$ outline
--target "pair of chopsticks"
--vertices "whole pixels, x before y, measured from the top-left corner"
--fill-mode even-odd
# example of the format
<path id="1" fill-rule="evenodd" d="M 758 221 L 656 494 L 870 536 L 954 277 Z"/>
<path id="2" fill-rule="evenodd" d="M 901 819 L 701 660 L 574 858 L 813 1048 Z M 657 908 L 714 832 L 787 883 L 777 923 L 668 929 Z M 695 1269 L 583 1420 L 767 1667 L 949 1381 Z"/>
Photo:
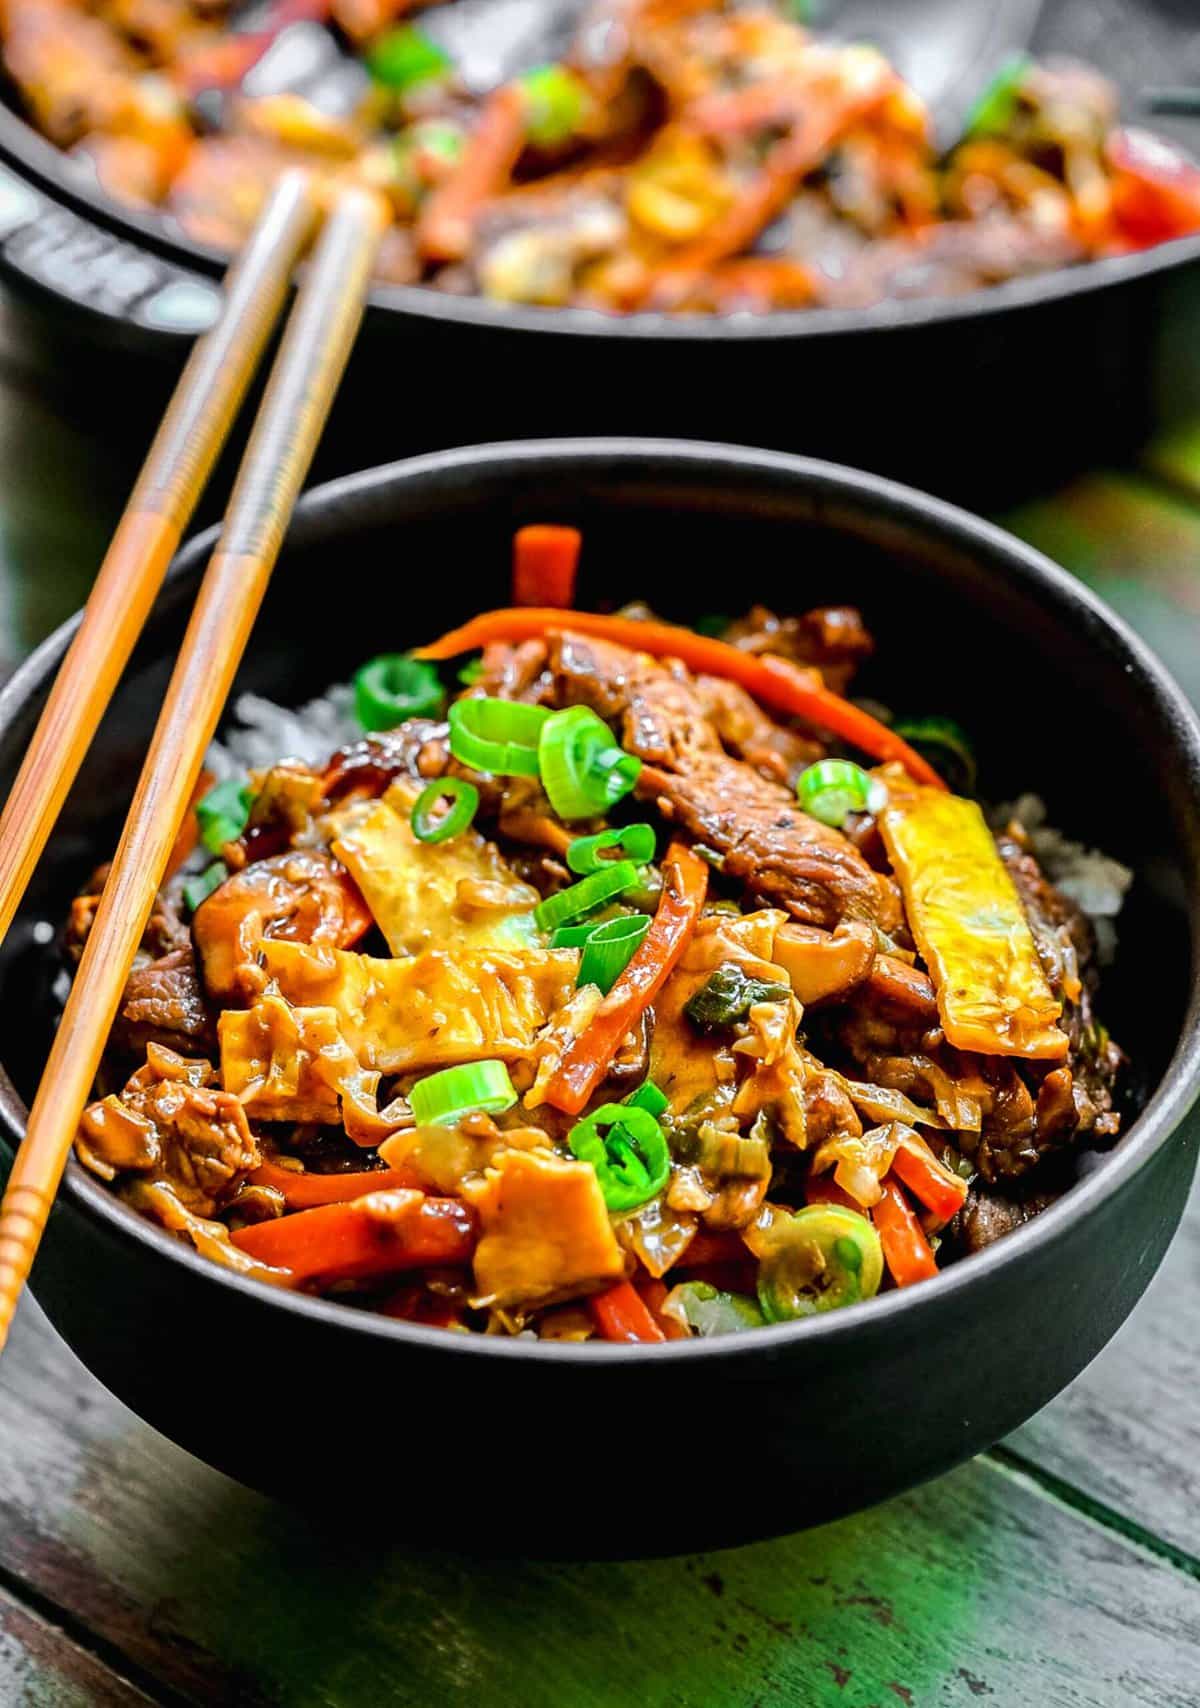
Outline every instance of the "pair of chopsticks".
<path id="1" fill-rule="evenodd" d="M 0 1350 L 42 1235 L 144 929 L 188 805 L 358 330 L 385 217 L 378 197 L 352 187 L 339 193 L 315 242 L 235 483 L 218 543 L 208 565 L 125 826 L 0 1206 Z M 293 269 L 312 238 L 319 216 L 312 181 L 297 171 L 281 179 L 244 251 L 228 273 L 221 317 L 193 350 L 98 574 L 94 589 L 0 819 L 0 936 L 2 940 L 189 521 L 282 308 Z"/>

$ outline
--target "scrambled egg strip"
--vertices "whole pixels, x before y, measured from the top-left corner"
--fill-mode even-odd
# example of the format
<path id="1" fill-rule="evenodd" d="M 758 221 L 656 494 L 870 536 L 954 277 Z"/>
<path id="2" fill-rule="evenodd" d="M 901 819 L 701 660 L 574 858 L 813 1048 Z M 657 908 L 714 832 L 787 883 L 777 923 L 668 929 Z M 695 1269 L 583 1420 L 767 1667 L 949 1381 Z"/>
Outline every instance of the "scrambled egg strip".
<path id="1" fill-rule="evenodd" d="M 910 928 L 933 980 L 943 1029 L 950 1043 L 961 1050 L 1057 1061 L 1067 1055 L 1068 1038 L 1056 1024 L 1063 1007 L 1048 985 L 1019 896 L 977 803 L 910 782 L 898 768 L 887 768 L 889 799 L 878 821 L 891 862 L 902 888 Z"/>

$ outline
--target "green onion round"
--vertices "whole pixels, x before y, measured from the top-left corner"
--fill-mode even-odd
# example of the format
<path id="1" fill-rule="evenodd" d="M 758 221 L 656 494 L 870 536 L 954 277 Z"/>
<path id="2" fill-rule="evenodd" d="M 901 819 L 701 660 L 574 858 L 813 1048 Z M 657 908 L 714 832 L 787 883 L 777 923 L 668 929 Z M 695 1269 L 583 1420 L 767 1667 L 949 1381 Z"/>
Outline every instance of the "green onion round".
<path id="1" fill-rule="evenodd" d="M 584 942 L 576 984 L 579 988 L 590 984 L 598 986 L 604 994 L 608 993 L 639 947 L 650 925 L 650 916 L 643 914 L 631 914 L 596 925 Z"/>
<path id="2" fill-rule="evenodd" d="M 495 698 L 469 697 L 454 701 L 449 710 L 451 754 L 462 763 L 487 774 L 537 776 L 539 767 L 538 738 L 550 715 L 544 708 Z"/>
<path id="3" fill-rule="evenodd" d="M 809 815 L 834 828 L 841 828 L 850 813 L 866 811 L 871 797 L 871 779 L 861 767 L 849 761 L 828 758 L 810 766 L 800 776 L 797 783 L 797 794 L 801 806 Z"/>
<path id="4" fill-rule="evenodd" d="M 432 844 L 445 842 L 465 831 L 472 823 L 479 804 L 479 789 L 468 780 L 449 777 L 433 781 L 424 788 L 412 807 L 410 822 L 414 836 L 421 842 Z M 448 810 L 439 814 L 436 810 L 440 802 L 448 798 L 451 803 Z"/>
<path id="5" fill-rule="evenodd" d="M 605 812 L 633 788 L 641 771 L 643 762 L 619 748 L 605 723 L 587 707 L 574 707 L 547 716 L 538 743 L 538 761 L 543 787 L 556 813 L 565 820 L 594 816 Z"/>
<path id="6" fill-rule="evenodd" d="M 452 1125 L 464 1116 L 472 1112 L 499 1113 L 515 1105 L 517 1098 L 506 1065 L 498 1060 L 485 1060 L 444 1069 L 414 1083 L 407 1096 L 417 1125 Z"/>
<path id="7" fill-rule="evenodd" d="M 617 1213 L 633 1210 L 655 1196 L 666 1183 L 670 1173 L 670 1153 L 661 1127 L 649 1110 L 633 1103 L 603 1105 L 571 1129 L 566 1141 L 574 1156 L 594 1167 L 608 1210 Z"/>
<path id="8" fill-rule="evenodd" d="M 594 873 L 564 890 L 543 899 L 534 910 L 535 921 L 542 930 L 551 931 L 591 911 L 638 883 L 637 867 L 631 861 L 617 861 L 609 864 L 605 870 Z"/>
<path id="9" fill-rule="evenodd" d="M 245 829 L 254 797 L 253 789 L 232 777 L 215 785 L 195 806 L 202 844 L 210 853 L 219 854 L 225 844 L 238 838 Z"/>
<path id="10" fill-rule="evenodd" d="M 569 870 L 580 875 L 588 875 L 603 868 L 607 862 L 600 857 L 608 849 L 620 849 L 620 857 L 641 865 L 653 860 L 656 850 L 656 838 L 652 826 L 647 823 L 638 823 L 574 839 L 568 847 L 566 857 Z"/>
<path id="11" fill-rule="evenodd" d="M 526 129 L 530 140 L 540 147 L 555 147 L 568 140 L 579 128 L 586 110 L 586 90 L 580 79 L 568 68 L 559 64 L 548 64 L 528 70 L 520 79 L 527 103 Z"/>
<path id="12" fill-rule="evenodd" d="M 391 654 L 378 656 L 359 669 L 354 678 L 355 711 L 360 725 L 368 732 L 393 728 L 411 718 L 429 715 L 441 709 L 443 692 L 436 669 L 430 664 L 405 654 Z"/>

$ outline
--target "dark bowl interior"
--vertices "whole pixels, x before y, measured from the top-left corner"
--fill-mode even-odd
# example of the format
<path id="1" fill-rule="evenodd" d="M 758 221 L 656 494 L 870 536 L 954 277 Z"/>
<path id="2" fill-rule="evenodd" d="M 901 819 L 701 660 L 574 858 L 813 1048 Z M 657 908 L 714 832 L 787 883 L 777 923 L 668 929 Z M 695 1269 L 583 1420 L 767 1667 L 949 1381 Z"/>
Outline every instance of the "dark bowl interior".
<path id="1" fill-rule="evenodd" d="M 296 704 L 380 649 L 413 645 L 475 609 L 505 601 L 511 530 L 528 519 L 574 521 L 586 533 L 582 605 L 641 597 L 680 619 L 763 600 L 787 612 L 830 600 L 860 604 L 879 643 L 860 690 L 908 712 L 950 712 L 975 735 L 990 799 L 1040 792 L 1056 825 L 1128 862 L 1137 875 L 1100 1011 L 1133 1059 L 1127 1135 L 1052 1211 L 999 1246 L 921 1288 L 791 1328 L 646 1352 L 462 1340 L 234 1281 L 128 1215 L 72 1164 L 33 1279 L 36 1295 L 79 1354 L 121 1397 L 176 1440 L 235 1475 L 265 1488 L 322 1487 L 322 1448 L 349 1387 L 402 1401 L 386 1408 L 388 1454 L 417 1455 L 435 1422 L 442 1465 L 479 1450 L 483 1418 L 511 1416 L 530 1454 L 490 1481 L 458 1477 L 416 1496 L 407 1482 L 399 1522 L 416 1538 L 446 1522 L 483 1524 L 492 1547 L 629 1554 L 730 1541 L 823 1519 L 899 1490 L 991 1442 L 1051 1397 L 1104 1344 L 1144 1289 L 1176 1225 L 1195 1160 L 1195 1130 L 1183 1120 L 1198 1084 L 1195 964 L 1200 736 L 1191 713 L 1151 655 L 1088 593 L 1029 549 L 961 512 L 865 475 L 768 453 L 647 441 L 573 441 L 457 451 L 369 472 L 314 492 L 300 506 L 238 684 Z M 0 1106 L 11 1141 L 38 1076 L 52 1022 L 55 960 L 42 922 L 59 923 L 74 887 L 115 842 L 209 540 L 183 552 L 0 958 L 0 1017 L 8 1077 Z M 648 1536 L 620 1510 L 561 1511 L 554 1478 L 578 1465 L 580 1416 L 590 1418 L 598 1454 L 606 1430 L 656 1431 L 684 1489 L 695 1474 L 711 1491 L 704 1505 L 660 1513 Z M 0 696 L 0 781 L 11 777 L 68 634 L 60 631 Z M 712 1435 L 753 1427 L 766 1506 L 709 1474 Z M 704 1412 L 702 1432 L 671 1423 Z"/>

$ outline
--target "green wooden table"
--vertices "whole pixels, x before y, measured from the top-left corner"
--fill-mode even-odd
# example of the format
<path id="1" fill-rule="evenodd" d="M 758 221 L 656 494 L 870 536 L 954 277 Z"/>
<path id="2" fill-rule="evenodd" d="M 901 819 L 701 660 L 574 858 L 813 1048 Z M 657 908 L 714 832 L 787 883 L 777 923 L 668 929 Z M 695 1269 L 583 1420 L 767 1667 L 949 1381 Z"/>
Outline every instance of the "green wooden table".
<path id="1" fill-rule="evenodd" d="M 526 1565 L 412 1553 L 365 1528 L 323 1529 L 207 1469 L 144 1426 L 89 1377 L 26 1298 L 0 1372 L 0 1705 L 219 1704 L 346 1708 L 603 1708 L 927 1708 L 1198 1708 L 1200 1680 L 1200 1193 L 1165 1264 L 1130 1323 L 1073 1387 L 1003 1445 L 936 1483 L 879 1509 L 808 1534 L 717 1555 L 646 1564 Z M 1153 447 L 1137 469 L 1097 473 L 1004 519 L 1098 588 L 1160 650 L 1194 699 L 1200 694 L 1200 436 L 1187 433 Z M 10 666 L 83 596 L 131 472 L 125 454 L 81 433 L 11 374 L 0 388 L 0 671 Z"/>

